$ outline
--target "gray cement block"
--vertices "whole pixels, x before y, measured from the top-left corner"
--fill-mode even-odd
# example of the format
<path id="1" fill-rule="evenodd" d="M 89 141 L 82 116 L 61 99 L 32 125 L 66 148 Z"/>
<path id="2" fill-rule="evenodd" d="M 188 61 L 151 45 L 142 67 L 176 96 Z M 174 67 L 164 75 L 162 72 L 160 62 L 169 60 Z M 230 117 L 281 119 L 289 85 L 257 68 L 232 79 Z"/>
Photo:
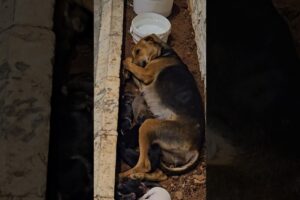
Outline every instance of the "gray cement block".
<path id="1" fill-rule="evenodd" d="M 50 103 L 52 83 L 52 61 L 54 54 L 54 34 L 50 31 L 44 29 L 28 27 L 14 27 L 0 34 L 0 119 L 0 156 L 1 160 L 0 173 L 0 199 L 8 199 L 21 197 L 24 199 L 43 199 L 46 187 L 46 175 L 48 152 L 50 112 Z"/>
<path id="2" fill-rule="evenodd" d="M 51 29 L 53 25 L 54 0 L 0 0 L 0 32 L 14 25 L 18 25 L 31 26 L 41 27 Z"/>
<path id="3" fill-rule="evenodd" d="M 113 198 L 114 196 L 115 177 L 116 157 L 116 152 L 117 136 L 112 134 L 108 135 L 102 135 L 95 138 L 94 143 L 94 180 L 94 195 L 96 199 L 107 198 Z"/>
<path id="4" fill-rule="evenodd" d="M 120 78 L 109 77 L 101 80 L 96 80 L 94 92 L 95 96 L 94 107 L 94 128 L 95 134 L 101 134 L 101 132 L 106 131 L 117 131 L 118 121 L 119 98 L 119 96 Z"/>

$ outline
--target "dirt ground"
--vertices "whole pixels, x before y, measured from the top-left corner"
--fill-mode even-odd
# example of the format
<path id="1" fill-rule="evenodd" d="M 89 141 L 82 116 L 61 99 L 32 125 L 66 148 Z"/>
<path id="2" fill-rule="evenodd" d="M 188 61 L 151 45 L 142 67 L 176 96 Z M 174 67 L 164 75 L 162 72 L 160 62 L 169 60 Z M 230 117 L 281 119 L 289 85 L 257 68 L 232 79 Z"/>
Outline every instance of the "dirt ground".
<path id="1" fill-rule="evenodd" d="M 175 0 L 174 3 L 172 13 L 168 18 L 170 20 L 172 27 L 171 34 L 168 41 L 169 45 L 175 50 L 192 73 L 198 85 L 198 87 L 202 96 L 204 95 L 204 85 L 201 76 L 196 50 L 196 46 L 194 38 L 194 30 L 193 30 L 186 0 Z M 203 157 L 196 169 L 184 175 L 169 177 L 168 180 L 161 182 L 160 184 L 169 191 L 173 200 L 189 199 L 192 200 L 196 199 L 201 200 L 206 199 L 206 190 L 205 179 L 206 181 L 205 162 Z M 123 59 L 131 55 L 131 49 L 134 44 L 129 31 L 132 19 L 137 15 L 134 12 L 132 7 L 133 1 L 129 0 L 125 5 L 124 39 L 123 54 Z"/>

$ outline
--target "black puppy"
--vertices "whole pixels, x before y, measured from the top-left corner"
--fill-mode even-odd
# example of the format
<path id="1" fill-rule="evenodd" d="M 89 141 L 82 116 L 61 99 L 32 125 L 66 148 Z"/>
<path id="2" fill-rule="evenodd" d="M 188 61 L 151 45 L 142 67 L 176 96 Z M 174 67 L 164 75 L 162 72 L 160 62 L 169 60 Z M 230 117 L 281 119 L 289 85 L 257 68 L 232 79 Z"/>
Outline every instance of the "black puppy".
<path id="1" fill-rule="evenodd" d="M 121 96 L 120 103 L 121 101 L 120 110 L 119 127 L 119 131 L 123 136 L 127 134 L 129 132 L 133 125 L 133 113 L 132 104 L 134 97 L 134 95 L 128 92 L 122 95 Z"/>
<path id="2" fill-rule="evenodd" d="M 121 144 L 119 149 L 120 151 L 119 153 L 123 161 L 131 167 L 135 166 L 138 160 L 139 156 L 139 152 L 138 152 L 134 149 L 130 148 L 126 148 L 124 144 Z M 148 152 L 149 159 L 151 164 L 151 172 L 156 170 L 159 166 L 160 165 L 161 151 L 160 146 L 156 144 L 152 144 Z"/>
<path id="3" fill-rule="evenodd" d="M 63 88 L 59 100 L 53 110 L 52 117 L 52 126 L 50 142 L 49 162 L 47 195 L 47 199 L 52 200 L 71 200 L 92 199 L 93 195 L 93 118 L 92 120 L 93 100 L 92 96 L 93 86 L 92 78 L 82 74 L 70 77 Z"/>
<path id="4" fill-rule="evenodd" d="M 136 180 L 128 179 L 118 184 L 117 189 L 117 200 L 135 200 L 143 196 L 147 191 L 147 190 L 153 188 L 151 187 L 156 187 L 160 186 L 159 184 L 152 182 L 147 182 L 149 181 L 143 182 Z"/>
<path id="5" fill-rule="evenodd" d="M 137 162 L 139 157 L 139 153 L 135 150 L 138 146 L 138 132 L 141 125 L 147 118 L 143 115 L 138 114 L 133 110 L 138 110 L 132 107 L 136 101 L 137 97 L 132 94 L 128 92 L 121 96 L 121 100 L 122 104 L 120 106 L 119 137 L 119 141 L 118 148 L 119 154 L 122 160 L 132 168 Z M 150 159 L 151 165 L 151 169 L 156 170 L 159 166 L 161 154 L 161 148 L 157 145 L 152 145 L 149 150 L 148 154 Z M 140 105 L 135 105 L 135 107 L 140 107 Z M 132 118 L 136 118 L 135 120 Z"/>

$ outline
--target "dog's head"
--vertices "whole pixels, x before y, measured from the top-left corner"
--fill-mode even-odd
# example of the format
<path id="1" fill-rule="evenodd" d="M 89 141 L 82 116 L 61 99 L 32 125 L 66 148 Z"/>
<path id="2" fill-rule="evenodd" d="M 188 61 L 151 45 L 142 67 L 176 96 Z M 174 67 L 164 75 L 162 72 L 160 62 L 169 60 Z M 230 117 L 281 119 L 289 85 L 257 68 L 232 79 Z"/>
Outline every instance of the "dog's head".
<path id="1" fill-rule="evenodd" d="M 156 35 L 154 34 L 152 34 L 143 38 L 133 47 L 132 51 L 133 63 L 134 63 L 142 67 L 144 67 L 152 60 L 153 60 L 161 55 L 162 49 L 166 44 Z"/>
<path id="2" fill-rule="evenodd" d="M 145 194 L 147 190 L 147 186 L 142 182 L 138 180 L 128 179 L 126 179 L 124 180 L 118 184 L 117 189 L 118 194 L 120 197 L 120 199 L 129 200 L 134 200 L 139 198 Z"/>

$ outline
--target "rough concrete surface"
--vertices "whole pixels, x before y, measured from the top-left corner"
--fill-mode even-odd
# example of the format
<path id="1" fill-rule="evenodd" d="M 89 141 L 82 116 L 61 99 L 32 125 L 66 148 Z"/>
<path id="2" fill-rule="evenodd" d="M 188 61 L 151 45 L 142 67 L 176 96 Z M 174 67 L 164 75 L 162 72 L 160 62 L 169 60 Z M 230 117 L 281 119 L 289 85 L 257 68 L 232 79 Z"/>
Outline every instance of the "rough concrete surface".
<path id="1" fill-rule="evenodd" d="M 101 84 L 96 85 L 95 89 L 95 105 L 94 107 L 96 111 L 97 109 L 97 117 L 94 118 L 94 121 L 95 125 L 97 124 L 99 128 L 95 131 L 95 136 L 106 134 L 107 131 L 116 131 L 117 129 L 118 118 L 119 98 L 119 91 L 120 79 L 115 77 L 109 77 L 101 80 Z"/>
<path id="2" fill-rule="evenodd" d="M 55 38 L 53 32 L 51 31 L 54 0 L 1 0 L 0 3 L 0 161 L 0 199 L 37 200 L 45 198 L 48 151 L 50 114 L 50 103 L 52 83 L 52 61 L 54 54 L 54 44 Z"/>
<path id="3" fill-rule="evenodd" d="M 54 49 L 54 35 L 50 31 L 38 28 L 16 26 L 4 32 L 0 36 L 0 103 L 0 145 L 1 149 L 0 154 L 1 159 L 0 176 L 0 199 L 9 199 L 9 197 L 25 197 L 21 199 L 38 199 L 43 197 L 45 192 L 47 159 L 48 155 L 49 124 L 50 110 L 50 104 L 52 80 L 52 61 Z"/>
<path id="4" fill-rule="evenodd" d="M 115 0 L 101 0 L 99 5 L 100 9 L 94 8 L 95 14 L 94 12 L 95 19 L 99 20 L 100 25 L 97 25 L 94 35 L 99 35 L 94 45 L 98 47 L 95 51 L 95 63 L 96 63 L 94 71 L 95 80 L 94 99 L 94 178 L 94 199 L 100 200 L 113 199 L 114 195 L 116 156 L 117 132 L 118 111 L 119 103 L 119 94 L 120 80 L 119 75 L 120 71 L 121 59 L 122 34 L 123 28 L 123 1 Z"/>
<path id="5" fill-rule="evenodd" d="M 53 25 L 53 21 L 52 19 L 54 7 L 54 0 L 42 0 L 44 1 L 38 0 L 0 0 L 0 11 L 1 15 L 0 20 L 0 32 L 14 25 L 29 26 L 51 29 Z"/>
<path id="6" fill-rule="evenodd" d="M 116 144 L 117 136 L 112 134 L 115 134 L 113 133 L 109 133 L 112 135 L 102 135 L 98 137 L 95 138 L 94 145 L 95 155 L 98 159 L 94 162 L 95 164 L 95 171 L 101 173 L 96 173 L 94 176 L 94 193 L 95 198 L 98 197 L 113 198 L 114 196 L 115 175 L 116 151 Z"/>
<path id="7" fill-rule="evenodd" d="M 201 75 L 205 85 L 206 87 L 206 0 L 189 0 L 190 6 L 190 10 L 192 19 L 192 23 L 194 28 L 195 34 L 195 39 L 197 46 L 197 52 L 198 56 Z"/>
<path id="8" fill-rule="evenodd" d="M 96 66 L 98 58 L 98 48 L 99 44 L 98 42 L 100 29 L 101 27 L 101 23 L 102 5 L 101 0 L 94 0 L 94 66 Z"/>

